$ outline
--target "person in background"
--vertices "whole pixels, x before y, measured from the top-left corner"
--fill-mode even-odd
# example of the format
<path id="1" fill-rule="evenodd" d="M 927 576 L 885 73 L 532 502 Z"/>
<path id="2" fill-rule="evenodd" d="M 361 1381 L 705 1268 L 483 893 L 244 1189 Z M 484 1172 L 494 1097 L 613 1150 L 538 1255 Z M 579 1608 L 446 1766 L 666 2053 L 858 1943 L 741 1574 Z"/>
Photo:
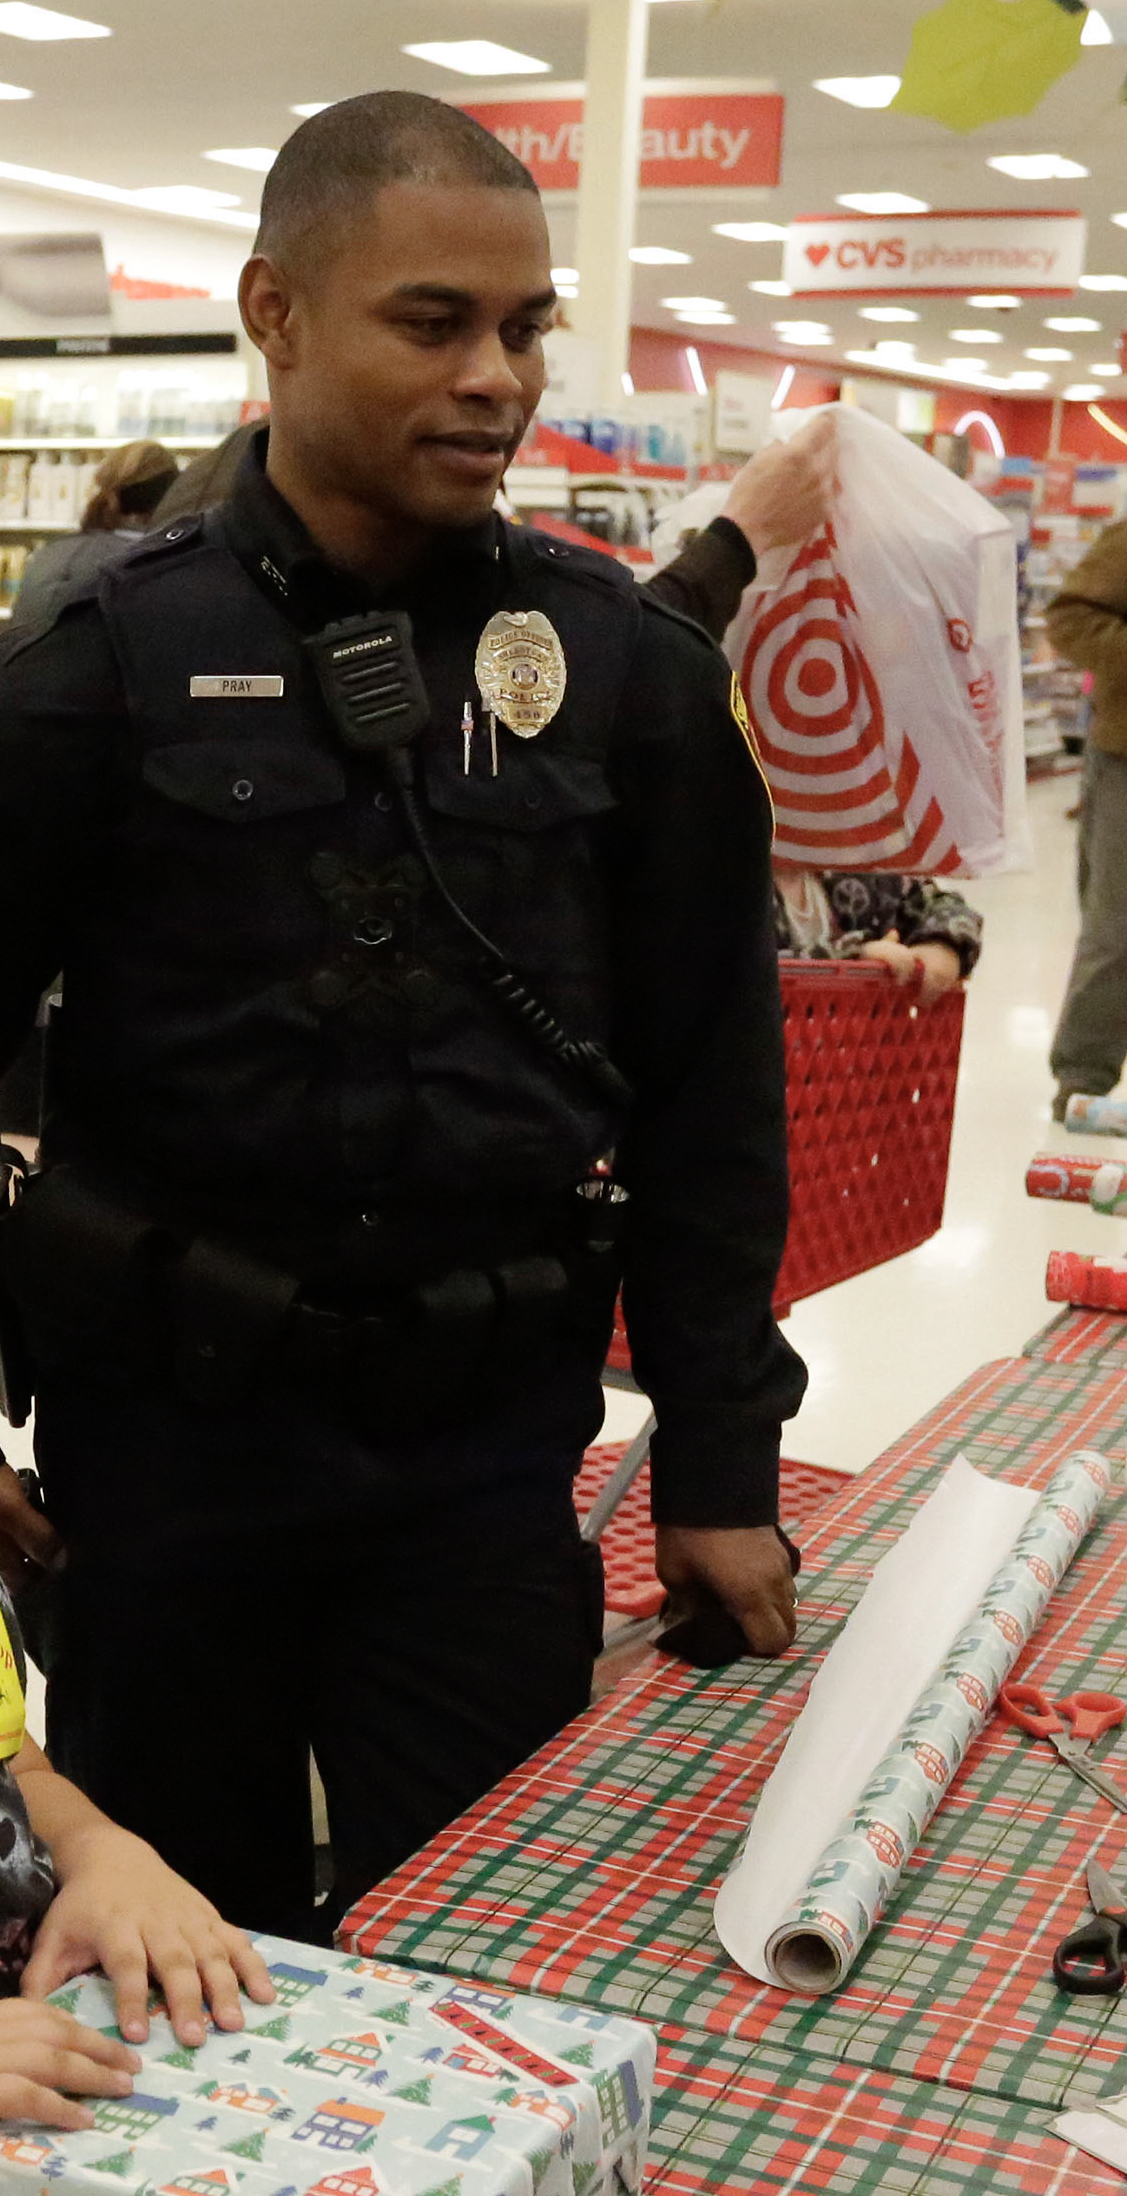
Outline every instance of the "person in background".
<path id="1" fill-rule="evenodd" d="M 928 1005 L 969 976 L 980 955 L 983 918 L 955 890 L 934 880 L 881 873 L 821 873 L 809 868 L 778 862 L 774 863 L 774 904 L 776 935 L 780 952 L 822 959 L 864 959 L 884 962 L 899 984 L 921 981 L 921 1001 Z"/>
<path id="2" fill-rule="evenodd" d="M 1054 649 L 1093 676 L 1092 715 L 1086 742 L 1078 846 L 1080 932 L 1049 1060 L 1057 1085 L 1052 1107 L 1054 1119 L 1063 1119 L 1069 1096 L 1078 1093 L 1104 1095 L 1116 1088 L 1127 1056 L 1127 864 L 1122 853 L 1127 835 L 1127 521 L 1107 526 L 1047 609 L 1047 634 Z"/>
<path id="3" fill-rule="evenodd" d="M 109 453 L 97 471 L 93 493 L 83 513 L 78 532 L 42 544 L 29 559 L 11 616 L 16 627 L 50 622 L 62 606 L 96 578 L 104 567 L 125 553 L 145 532 L 159 503 L 179 474 L 177 458 L 158 441 L 137 440 Z"/>

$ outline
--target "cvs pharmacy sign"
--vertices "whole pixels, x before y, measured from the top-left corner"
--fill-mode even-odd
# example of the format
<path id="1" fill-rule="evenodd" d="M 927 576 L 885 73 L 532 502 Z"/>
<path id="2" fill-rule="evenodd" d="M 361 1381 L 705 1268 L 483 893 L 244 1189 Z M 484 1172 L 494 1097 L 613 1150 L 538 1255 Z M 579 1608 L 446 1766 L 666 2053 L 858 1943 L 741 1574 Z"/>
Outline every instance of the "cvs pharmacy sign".
<path id="1" fill-rule="evenodd" d="M 955 212 L 889 217 L 847 216 L 801 217 L 789 228 L 784 258 L 784 276 L 797 297 L 820 298 L 836 295 L 875 296 L 888 292 L 946 295 L 1002 288 L 1022 294 L 1071 295 L 1085 266 L 1086 223 L 1078 213 Z"/>
<path id="2" fill-rule="evenodd" d="M 646 190 L 708 187 L 730 189 L 777 185 L 780 172 L 784 100 L 771 92 L 674 93 L 645 95 L 640 146 L 639 187 Z M 526 96 L 516 99 L 477 102 L 464 108 L 522 160 L 541 190 L 577 190 L 583 150 L 583 97 L 538 98 Z"/>

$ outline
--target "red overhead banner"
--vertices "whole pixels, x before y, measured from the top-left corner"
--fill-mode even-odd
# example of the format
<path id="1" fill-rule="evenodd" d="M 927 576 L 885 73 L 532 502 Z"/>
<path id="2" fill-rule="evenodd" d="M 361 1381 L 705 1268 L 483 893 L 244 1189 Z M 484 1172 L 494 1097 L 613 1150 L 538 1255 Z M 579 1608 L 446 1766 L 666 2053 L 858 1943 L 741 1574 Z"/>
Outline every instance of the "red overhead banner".
<path id="1" fill-rule="evenodd" d="M 642 189 L 775 187 L 780 176 L 784 99 L 776 93 L 687 93 L 646 95 L 643 110 L 639 180 Z M 577 190 L 582 150 L 584 101 L 574 98 L 490 100 L 467 105 L 465 110 L 494 134 L 528 167 L 540 190 Z"/>

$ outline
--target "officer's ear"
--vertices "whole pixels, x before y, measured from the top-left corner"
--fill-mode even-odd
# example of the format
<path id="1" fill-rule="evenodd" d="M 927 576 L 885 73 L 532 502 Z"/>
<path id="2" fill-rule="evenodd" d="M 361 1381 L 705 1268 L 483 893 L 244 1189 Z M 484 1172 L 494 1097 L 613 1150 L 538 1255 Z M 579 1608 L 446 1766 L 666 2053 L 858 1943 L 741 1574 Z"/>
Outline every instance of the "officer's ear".
<path id="1" fill-rule="evenodd" d="M 244 327 L 249 337 L 270 364 L 283 369 L 293 363 L 293 317 L 294 295 L 293 286 L 283 269 L 265 255 L 259 254 L 252 257 L 243 268 L 239 285 L 239 306 Z"/>

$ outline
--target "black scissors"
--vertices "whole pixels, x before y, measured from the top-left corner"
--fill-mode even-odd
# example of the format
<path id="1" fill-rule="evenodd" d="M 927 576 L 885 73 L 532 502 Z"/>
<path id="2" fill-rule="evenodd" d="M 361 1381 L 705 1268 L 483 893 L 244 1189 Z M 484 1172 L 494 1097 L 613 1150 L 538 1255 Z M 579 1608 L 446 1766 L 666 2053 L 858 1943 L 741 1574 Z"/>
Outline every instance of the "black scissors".
<path id="1" fill-rule="evenodd" d="M 1121 1990 L 1127 1980 L 1127 1900 L 1097 1859 L 1088 1861 L 1086 1877 L 1090 1901 L 1097 1918 L 1061 1941 L 1053 1956 L 1053 1974 L 1061 1988 L 1077 1994 L 1112 1994 Z"/>

